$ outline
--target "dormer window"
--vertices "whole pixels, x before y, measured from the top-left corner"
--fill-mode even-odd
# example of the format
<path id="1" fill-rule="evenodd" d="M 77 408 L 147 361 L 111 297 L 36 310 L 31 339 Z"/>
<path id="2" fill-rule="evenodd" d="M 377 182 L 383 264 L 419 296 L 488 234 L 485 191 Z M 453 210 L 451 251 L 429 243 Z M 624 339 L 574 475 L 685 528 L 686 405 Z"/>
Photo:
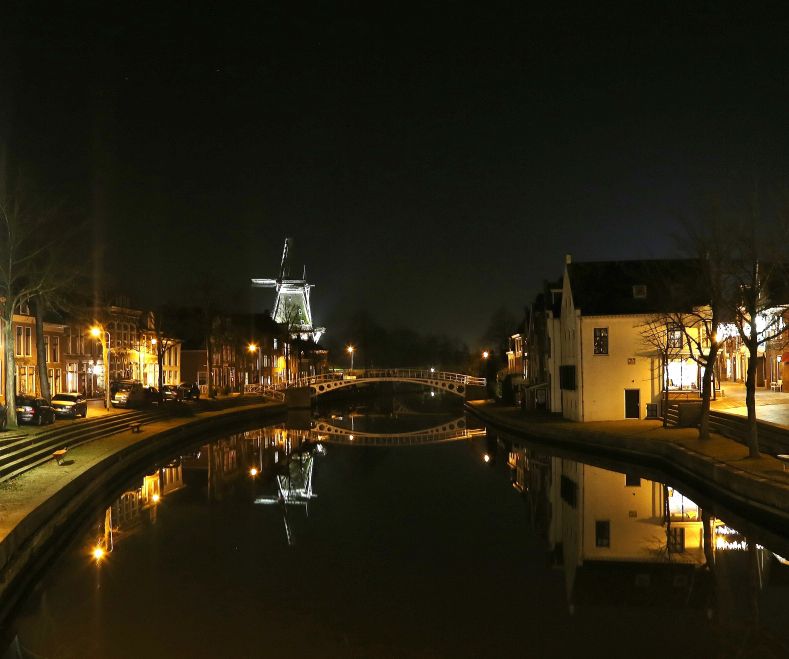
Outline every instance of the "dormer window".
<path id="1" fill-rule="evenodd" d="M 634 299 L 645 299 L 647 296 L 647 286 L 643 284 L 637 284 L 632 286 L 633 294 Z"/>

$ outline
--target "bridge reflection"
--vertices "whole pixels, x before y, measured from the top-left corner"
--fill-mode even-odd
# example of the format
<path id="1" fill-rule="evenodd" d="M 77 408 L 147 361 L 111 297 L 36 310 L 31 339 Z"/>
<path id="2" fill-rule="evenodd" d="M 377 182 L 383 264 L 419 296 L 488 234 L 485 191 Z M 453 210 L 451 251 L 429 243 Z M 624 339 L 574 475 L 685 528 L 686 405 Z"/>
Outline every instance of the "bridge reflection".
<path id="1" fill-rule="evenodd" d="M 464 417 L 459 417 L 451 421 L 426 429 L 408 432 L 387 433 L 352 430 L 335 425 L 325 420 L 319 420 L 314 423 L 314 427 L 309 431 L 309 441 L 326 443 L 343 444 L 362 446 L 407 446 L 442 443 L 480 437 L 485 435 L 485 430 L 480 428 L 469 428 Z"/>

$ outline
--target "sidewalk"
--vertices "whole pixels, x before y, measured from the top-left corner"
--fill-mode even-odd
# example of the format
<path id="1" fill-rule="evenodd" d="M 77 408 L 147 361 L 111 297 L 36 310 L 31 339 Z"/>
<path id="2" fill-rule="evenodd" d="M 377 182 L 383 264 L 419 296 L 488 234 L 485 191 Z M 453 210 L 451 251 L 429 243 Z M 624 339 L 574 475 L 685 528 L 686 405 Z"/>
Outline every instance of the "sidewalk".
<path id="1" fill-rule="evenodd" d="M 757 419 L 769 422 L 789 428 L 789 392 L 777 392 L 757 388 L 755 397 Z M 741 416 L 747 416 L 747 409 L 745 401 L 746 396 L 745 385 L 740 383 L 726 383 L 722 385 L 722 396 L 711 402 L 711 409 Z"/>

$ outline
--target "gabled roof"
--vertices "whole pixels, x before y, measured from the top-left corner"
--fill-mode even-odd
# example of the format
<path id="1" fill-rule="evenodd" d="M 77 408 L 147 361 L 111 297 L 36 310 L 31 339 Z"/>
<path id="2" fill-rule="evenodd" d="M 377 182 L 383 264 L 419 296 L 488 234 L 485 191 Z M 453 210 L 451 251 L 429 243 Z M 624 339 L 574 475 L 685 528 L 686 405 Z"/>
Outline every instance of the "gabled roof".
<path id="1" fill-rule="evenodd" d="M 620 261 L 569 263 L 567 267 L 574 306 L 584 315 L 622 315 L 685 311 L 707 303 L 708 298 L 703 289 L 700 261 L 693 259 L 665 259 L 661 260 Z"/>

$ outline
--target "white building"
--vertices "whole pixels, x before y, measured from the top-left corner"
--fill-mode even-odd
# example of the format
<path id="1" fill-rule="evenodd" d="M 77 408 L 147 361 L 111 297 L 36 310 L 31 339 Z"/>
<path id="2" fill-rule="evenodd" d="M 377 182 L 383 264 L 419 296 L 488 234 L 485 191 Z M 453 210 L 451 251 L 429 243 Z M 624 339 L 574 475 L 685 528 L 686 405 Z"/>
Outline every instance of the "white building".
<path id="1" fill-rule="evenodd" d="M 662 356 L 659 349 L 646 343 L 643 335 L 645 324 L 658 314 L 673 311 L 678 299 L 685 299 L 698 279 L 697 262 L 688 260 L 599 262 L 575 263 L 567 256 L 563 282 L 560 328 L 560 363 L 557 374 L 561 391 L 561 411 L 565 418 L 580 421 L 595 421 L 645 418 L 648 404 L 659 405 L 663 388 Z M 693 383 L 688 378 L 687 389 L 692 391 L 698 378 L 698 368 L 693 364 Z"/>

